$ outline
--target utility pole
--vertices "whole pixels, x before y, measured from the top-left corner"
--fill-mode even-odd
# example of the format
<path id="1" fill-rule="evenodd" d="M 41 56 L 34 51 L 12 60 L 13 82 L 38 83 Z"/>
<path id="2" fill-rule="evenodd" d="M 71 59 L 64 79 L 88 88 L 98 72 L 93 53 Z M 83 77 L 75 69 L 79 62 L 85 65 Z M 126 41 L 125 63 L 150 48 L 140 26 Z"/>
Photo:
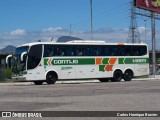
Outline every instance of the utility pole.
<path id="1" fill-rule="evenodd" d="M 136 14 L 136 9 L 134 5 L 134 0 L 132 0 L 131 5 L 131 18 L 129 31 L 128 38 L 127 42 L 132 43 L 137 43 L 141 42 L 140 38 L 140 34 L 137 26 L 136 16 L 135 12 Z"/>
<path id="2" fill-rule="evenodd" d="M 72 27 L 70 23 L 70 38 L 72 33 Z"/>
<path id="3" fill-rule="evenodd" d="M 146 43 L 146 23 L 147 19 L 146 18 L 144 19 L 145 25 L 145 33 L 144 40 Z"/>
<path id="4" fill-rule="evenodd" d="M 155 33 L 155 12 L 151 12 L 151 18 L 152 32 L 152 60 L 153 74 L 155 78 L 156 70 L 156 46 Z"/>
<path id="5" fill-rule="evenodd" d="M 90 8 L 91 20 L 91 31 L 90 29 L 91 33 L 91 41 L 93 37 L 93 24 L 92 11 L 92 0 L 90 0 Z"/>

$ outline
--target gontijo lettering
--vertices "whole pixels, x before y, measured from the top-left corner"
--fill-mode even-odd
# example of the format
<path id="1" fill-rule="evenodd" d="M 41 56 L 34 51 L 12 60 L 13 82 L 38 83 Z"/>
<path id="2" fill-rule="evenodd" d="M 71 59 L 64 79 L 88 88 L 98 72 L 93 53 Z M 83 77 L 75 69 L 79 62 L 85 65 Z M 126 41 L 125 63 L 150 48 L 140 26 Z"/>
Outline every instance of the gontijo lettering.
<path id="1" fill-rule="evenodd" d="M 70 64 L 68 65 L 73 64 L 78 64 L 78 60 L 53 60 L 53 64 L 57 65 Z"/>

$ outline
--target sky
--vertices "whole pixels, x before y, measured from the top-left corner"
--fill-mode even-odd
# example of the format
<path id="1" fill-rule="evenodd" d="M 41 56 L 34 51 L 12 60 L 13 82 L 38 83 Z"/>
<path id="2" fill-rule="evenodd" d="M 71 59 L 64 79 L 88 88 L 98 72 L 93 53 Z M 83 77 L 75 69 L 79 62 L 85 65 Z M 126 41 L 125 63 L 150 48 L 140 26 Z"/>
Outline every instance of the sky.
<path id="1" fill-rule="evenodd" d="M 0 0 L 0 50 L 8 45 L 17 46 L 23 44 L 40 40 L 43 41 L 50 41 L 53 37 L 55 42 L 59 37 L 64 36 L 70 36 L 70 29 L 71 31 L 71 36 L 76 37 L 83 39 L 91 39 L 90 30 L 90 0 Z M 130 5 L 131 0 L 92 0 L 93 4 L 92 6 L 93 10 L 93 40 L 104 40 L 108 42 L 127 42 L 128 35 L 129 31 L 130 21 L 130 11 L 131 7 Z M 137 16 L 137 23 L 138 27 L 141 37 L 141 41 L 145 42 L 151 46 L 151 35 L 150 18 L 146 18 L 141 16 Z M 157 26 L 156 29 L 156 33 L 157 33 L 160 32 L 160 28 L 159 21 L 156 21 Z M 160 39 L 160 35 L 156 34 L 156 40 Z M 159 44 L 156 45 L 160 50 Z M 147 34 L 145 38 L 145 30 Z M 148 21 L 144 22 L 145 18 Z"/>

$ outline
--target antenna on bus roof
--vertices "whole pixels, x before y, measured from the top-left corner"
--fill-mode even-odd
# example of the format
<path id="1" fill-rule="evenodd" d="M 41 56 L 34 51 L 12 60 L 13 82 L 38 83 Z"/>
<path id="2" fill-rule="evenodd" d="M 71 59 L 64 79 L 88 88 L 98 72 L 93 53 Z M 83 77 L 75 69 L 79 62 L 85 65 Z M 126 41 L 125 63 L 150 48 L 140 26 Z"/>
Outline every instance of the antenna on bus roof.
<path id="1" fill-rule="evenodd" d="M 53 41 L 54 37 L 53 38 L 52 36 L 51 41 Z"/>

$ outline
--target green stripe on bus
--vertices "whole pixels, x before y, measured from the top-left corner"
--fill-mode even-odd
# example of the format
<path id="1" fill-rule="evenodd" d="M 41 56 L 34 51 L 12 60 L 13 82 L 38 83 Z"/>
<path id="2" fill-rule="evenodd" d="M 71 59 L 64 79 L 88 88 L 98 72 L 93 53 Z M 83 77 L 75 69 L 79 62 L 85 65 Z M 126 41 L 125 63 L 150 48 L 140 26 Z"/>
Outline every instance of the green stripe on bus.
<path id="1" fill-rule="evenodd" d="M 61 59 L 55 58 L 57 59 L 51 58 L 45 58 L 44 61 L 44 65 L 95 65 L 96 63 L 96 58 L 67 58 Z M 149 58 L 118 58 L 118 64 L 148 64 L 149 62 Z M 109 59 L 110 58 L 103 58 L 102 63 L 101 65 L 105 65 L 110 64 L 108 63 Z"/>
<path id="2" fill-rule="evenodd" d="M 48 60 L 49 59 L 44 59 L 44 65 L 48 65 L 48 62 L 47 64 Z"/>
<path id="3" fill-rule="evenodd" d="M 119 58 L 118 61 L 119 64 L 144 64 L 149 63 L 149 58 Z"/>
<path id="4" fill-rule="evenodd" d="M 51 60 L 47 58 L 45 59 L 44 60 L 44 65 L 50 65 L 51 62 L 51 65 L 86 65 L 95 64 L 95 58 L 77 58 L 63 59 L 52 59 L 52 61 L 49 61 Z"/>

